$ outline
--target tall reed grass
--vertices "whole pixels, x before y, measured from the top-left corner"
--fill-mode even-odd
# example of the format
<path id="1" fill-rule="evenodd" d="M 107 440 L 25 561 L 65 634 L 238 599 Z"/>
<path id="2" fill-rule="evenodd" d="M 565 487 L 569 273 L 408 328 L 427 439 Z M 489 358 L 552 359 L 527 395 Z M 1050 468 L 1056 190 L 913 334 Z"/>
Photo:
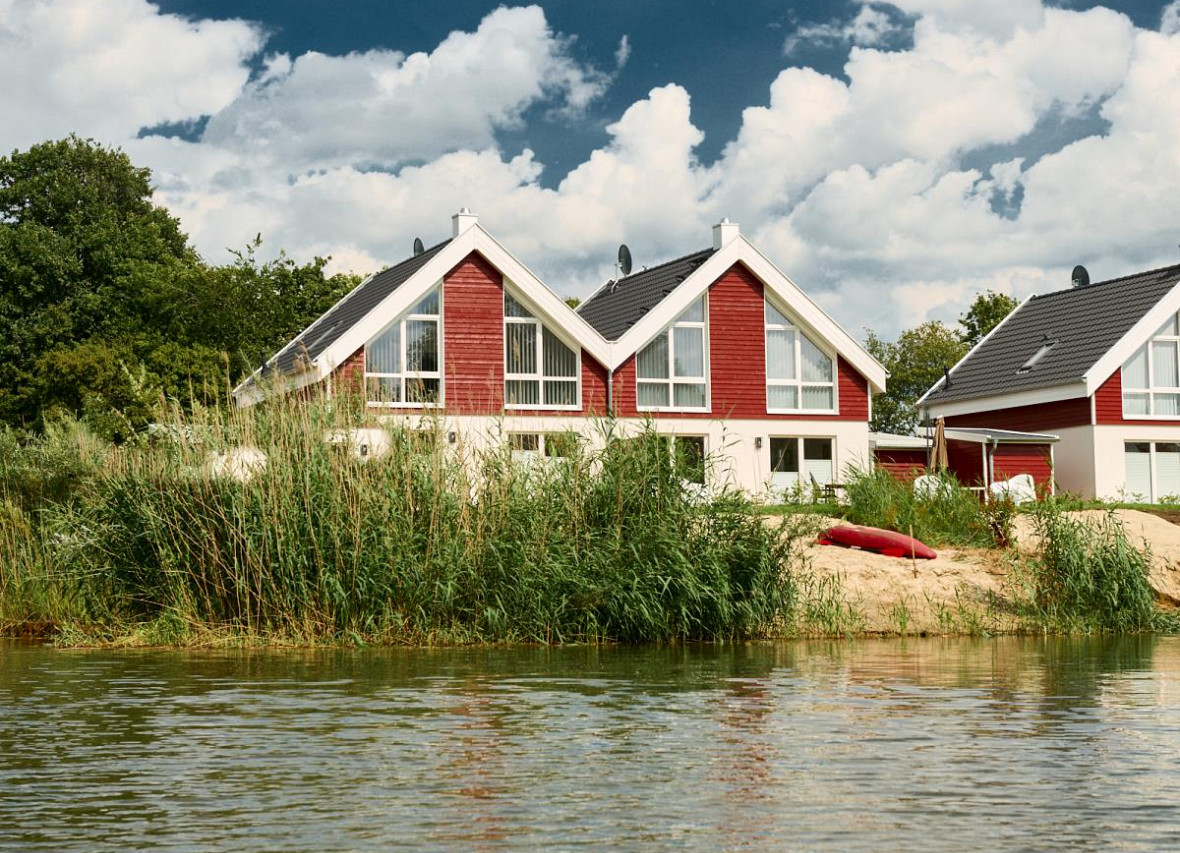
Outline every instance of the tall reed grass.
<path id="1" fill-rule="evenodd" d="M 997 537 L 987 511 L 976 494 L 963 487 L 951 476 L 944 478 L 929 497 L 917 497 L 911 484 L 897 479 L 884 470 L 866 471 L 853 469 L 847 473 L 845 493 L 847 504 L 846 518 L 852 523 L 889 529 L 910 535 L 934 547 L 950 545 L 984 547 L 995 546 Z"/>
<path id="2" fill-rule="evenodd" d="M 1050 497 L 1033 508 L 1033 514 L 1038 542 L 1037 557 L 1033 567 L 1033 593 L 1030 609 L 1032 617 L 1049 630 L 1117 632 L 1136 632 L 1161 628 L 1177 628 L 1176 622 L 1157 609 L 1149 580 L 1151 558 L 1150 549 L 1137 547 L 1129 539 L 1122 523 L 1110 512 L 1094 524 L 1069 515 Z"/>
<path id="3" fill-rule="evenodd" d="M 621 641 L 739 638 L 764 635 L 786 620 L 796 597 L 789 546 L 745 497 L 728 491 L 704 501 L 682 487 L 663 441 L 654 433 L 522 467 L 500 443 L 482 449 L 449 444 L 437 430 L 390 430 L 391 452 L 366 459 L 324 440 L 364 422 L 361 407 L 348 400 L 302 402 L 288 398 L 248 410 L 172 412 L 163 438 L 113 450 L 67 499 L 46 501 L 35 519 L 21 509 L 0 523 L 0 590 L 41 588 L 46 604 L 69 602 L 68 618 L 82 624 L 132 625 L 159 620 L 178 625 L 305 642 L 331 638 L 370 642 Z M 265 466 L 239 468 L 240 478 L 212 473 L 208 454 L 250 446 L 265 454 Z"/>

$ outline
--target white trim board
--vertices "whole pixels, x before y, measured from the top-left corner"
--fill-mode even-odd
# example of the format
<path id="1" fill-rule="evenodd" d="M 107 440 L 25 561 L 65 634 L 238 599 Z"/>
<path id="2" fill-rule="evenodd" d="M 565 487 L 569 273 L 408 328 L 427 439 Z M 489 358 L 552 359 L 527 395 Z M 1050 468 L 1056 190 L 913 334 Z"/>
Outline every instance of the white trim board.
<path id="1" fill-rule="evenodd" d="M 928 417 L 949 417 L 1055 402 L 1088 396 L 1084 382 L 1079 380 L 1069 384 L 1034 390 L 1009 393 L 943 403 L 928 403 L 922 407 Z"/>
<path id="2" fill-rule="evenodd" d="M 1111 375 L 1146 341 L 1151 338 L 1169 316 L 1180 311 L 1180 281 L 1133 325 L 1130 330 L 1093 365 L 1083 374 L 1088 396 L 1092 396 Z"/>
<path id="3" fill-rule="evenodd" d="M 694 271 L 669 295 L 618 339 L 613 344 L 612 360 L 608 366 L 612 373 L 646 345 L 736 263 L 744 264 L 806 329 L 847 361 L 868 380 L 871 390 L 884 391 L 888 372 L 860 343 L 842 328 L 742 235 L 738 235 Z"/>

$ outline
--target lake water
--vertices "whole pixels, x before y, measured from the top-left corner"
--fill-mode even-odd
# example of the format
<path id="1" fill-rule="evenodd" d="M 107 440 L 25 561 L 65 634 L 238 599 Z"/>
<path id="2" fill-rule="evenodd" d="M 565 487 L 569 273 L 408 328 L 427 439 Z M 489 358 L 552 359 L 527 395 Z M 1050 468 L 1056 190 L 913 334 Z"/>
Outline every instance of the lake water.
<path id="1" fill-rule="evenodd" d="M 731 647 L 252 652 L 64 651 L 0 642 L 0 849 L 27 851 L 203 850 L 245 851 L 570 849 L 1029 850 L 1180 850 L 1180 637 L 1097 640 L 972 639 L 754 644 Z"/>

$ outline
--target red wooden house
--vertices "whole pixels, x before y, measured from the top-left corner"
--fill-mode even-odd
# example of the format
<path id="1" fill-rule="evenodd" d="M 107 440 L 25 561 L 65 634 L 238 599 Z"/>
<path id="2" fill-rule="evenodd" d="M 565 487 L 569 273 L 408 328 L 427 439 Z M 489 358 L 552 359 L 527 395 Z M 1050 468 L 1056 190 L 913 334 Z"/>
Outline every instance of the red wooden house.
<path id="1" fill-rule="evenodd" d="M 281 350 L 234 392 L 240 405 L 259 400 L 265 373 L 290 390 L 321 386 L 329 394 L 344 381 L 363 387 L 375 417 L 399 419 L 413 428 L 424 417 L 444 421 L 443 431 L 475 443 L 508 440 L 521 454 L 555 454 L 565 444 L 551 439 L 574 431 L 589 441 L 600 440 L 602 419 L 610 418 L 617 435 L 637 430 L 648 420 L 686 449 L 713 459 L 709 477 L 758 493 L 834 482 L 847 464 L 867 464 L 871 395 L 884 389 L 886 372 L 869 354 L 726 221 L 714 227 L 712 247 L 607 282 L 575 312 L 478 224 L 475 216 L 464 211 L 453 217 L 452 237 L 370 277 Z"/>
<path id="2" fill-rule="evenodd" d="M 929 418 L 944 416 L 948 428 L 969 427 L 1055 433 L 1060 439 L 1054 454 L 1054 476 L 1059 487 L 1091 497 L 1156 501 L 1180 495 L 1180 264 L 1092 284 L 1083 268 L 1076 268 L 1073 288 L 1028 298 L 925 394 L 918 404 Z"/>

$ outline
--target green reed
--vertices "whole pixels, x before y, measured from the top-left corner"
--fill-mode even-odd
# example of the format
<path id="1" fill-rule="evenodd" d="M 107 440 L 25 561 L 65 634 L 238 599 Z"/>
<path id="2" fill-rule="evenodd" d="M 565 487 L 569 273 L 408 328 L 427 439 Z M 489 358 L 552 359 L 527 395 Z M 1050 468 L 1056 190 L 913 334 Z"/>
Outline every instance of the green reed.
<path id="1" fill-rule="evenodd" d="M 951 545 L 982 547 L 992 547 L 1003 530 L 997 531 L 988 509 L 975 494 L 949 476 L 940 480 L 938 487 L 930 497 L 916 497 L 912 484 L 896 479 L 884 470 L 871 471 L 851 470 L 847 473 L 845 493 L 847 503 L 846 518 L 852 523 L 889 529 L 910 535 L 934 547 Z"/>
<path id="2" fill-rule="evenodd" d="M 360 458 L 349 445 L 324 441 L 366 421 L 362 407 L 349 400 L 303 402 L 287 399 L 246 410 L 169 413 L 170 429 L 133 446 L 114 449 L 63 501 L 48 500 L 38 511 L 37 523 L 0 521 L 0 546 L 9 550 L 0 564 L 0 591 L 39 582 L 51 601 L 68 601 L 67 621 L 103 626 L 164 622 L 174 637 L 178 627 L 305 642 L 350 640 L 367 642 L 624 641 L 741 638 L 767 634 L 795 605 L 790 544 L 769 527 L 749 500 L 726 490 L 705 501 L 683 488 L 665 442 L 651 431 L 625 441 L 606 435 L 592 446 L 565 447 L 568 456 L 522 465 L 499 440 L 480 447 L 454 442 L 430 424 L 420 431 L 389 429 L 390 451 L 379 458 Z M 261 450 L 266 463 L 239 479 L 210 472 L 208 455 L 244 445 Z"/>

